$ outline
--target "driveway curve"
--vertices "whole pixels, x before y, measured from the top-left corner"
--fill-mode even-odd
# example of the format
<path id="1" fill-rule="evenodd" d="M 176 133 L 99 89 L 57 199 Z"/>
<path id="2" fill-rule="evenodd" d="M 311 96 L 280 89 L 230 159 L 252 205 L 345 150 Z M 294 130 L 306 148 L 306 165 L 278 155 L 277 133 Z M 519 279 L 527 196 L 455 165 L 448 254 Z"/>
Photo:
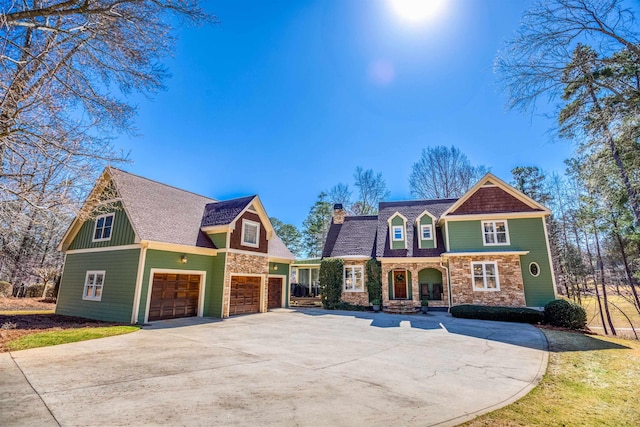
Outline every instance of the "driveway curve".
<path id="1" fill-rule="evenodd" d="M 340 426 L 381 425 L 454 425 L 519 399 L 541 379 L 547 364 L 546 340 L 541 332 L 530 325 L 457 319 L 443 312 L 412 316 L 307 309 L 293 310 L 281 309 L 267 313 L 235 317 L 221 321 L 194 319 L 158 322 L 133 334 L 0 355 L 0 425 L 207 425 L 333 425 Z"/>

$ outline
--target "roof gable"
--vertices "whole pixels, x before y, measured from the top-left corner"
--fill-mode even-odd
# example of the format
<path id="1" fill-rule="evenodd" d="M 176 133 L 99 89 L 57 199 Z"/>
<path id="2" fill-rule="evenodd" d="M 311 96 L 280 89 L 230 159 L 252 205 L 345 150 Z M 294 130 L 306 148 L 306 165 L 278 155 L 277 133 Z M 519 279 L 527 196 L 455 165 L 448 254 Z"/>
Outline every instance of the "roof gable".
<path id="1" fill-rule="evenodd" d="M 500 213 L 531 212 L 538 212 L 549 215 L 550 211 L 545 207 L 501 180 L 490 173 L 488 173 L 482 178 L 445 212 L 442 216 Z"/>

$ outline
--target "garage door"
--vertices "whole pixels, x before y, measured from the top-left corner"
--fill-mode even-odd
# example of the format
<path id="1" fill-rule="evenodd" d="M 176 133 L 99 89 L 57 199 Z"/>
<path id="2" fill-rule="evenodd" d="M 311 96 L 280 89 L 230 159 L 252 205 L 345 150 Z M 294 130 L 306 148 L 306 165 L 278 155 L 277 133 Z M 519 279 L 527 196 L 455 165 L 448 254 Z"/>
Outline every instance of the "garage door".
<path id="1" fill-rule="evenodd" d="M 229 315 L 243 314 L 248 313 L 258 313 L 260 310 L 260 297 L 261 277 L 243 276 L 233 276 L 231 279 L 231 285 L 230 306 Z"/>
<path id="2" fill-rule="evenodd" d="M 268 307 L 269 309 L 282 307 L 282 278 L 269 278 L 268 283 Z"/>
<path id="3" fill-rule="evenodd" d="M 201 275 L 179 274 L 161 274 L 155 273 L 153 277 L 151 298 L 149 310 L 149 321 L 184 317 L 197 316 L 198 312 L 199 291 Z"/>

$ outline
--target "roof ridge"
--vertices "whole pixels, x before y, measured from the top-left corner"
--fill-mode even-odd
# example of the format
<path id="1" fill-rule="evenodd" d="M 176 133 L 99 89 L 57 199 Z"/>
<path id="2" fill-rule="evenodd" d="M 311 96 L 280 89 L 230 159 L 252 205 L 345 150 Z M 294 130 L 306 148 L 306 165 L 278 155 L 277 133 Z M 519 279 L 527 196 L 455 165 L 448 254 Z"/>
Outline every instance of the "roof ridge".
<path id="1" fill-rule="evenodd" d="M 405 200 L 391 201 L 379 202 L 379 205 L 404 204 L 411 203 L 418 203 L 441 202 L 451 202 L 456 201 L 460 198 L 441 198 L 439 199 L 417 199 Z"/>
<path id="2" fill-rule="evenodd" d="M 218 200 L 214 198 L 197 193 L 177 187 L 178 186 L 171 185 L 158 181 L 136 174 L 117 168 L 113 166 L 108 166 L 107 169 L 113 169 L 119 172 L 136 177 L 137 178 L 141 179 L 157 184 L 183 192 L 208 199 L 214 202 L 218 202 Z"/>

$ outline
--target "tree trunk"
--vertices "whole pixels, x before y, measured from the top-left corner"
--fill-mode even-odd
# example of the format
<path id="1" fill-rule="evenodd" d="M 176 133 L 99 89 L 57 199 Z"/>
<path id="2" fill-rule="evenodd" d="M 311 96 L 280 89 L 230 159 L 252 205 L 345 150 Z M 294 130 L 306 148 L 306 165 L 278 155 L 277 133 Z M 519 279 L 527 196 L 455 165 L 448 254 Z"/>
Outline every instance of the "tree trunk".
<path id="1" fill-rule="evenodd" d="M 622 238 L 619 232 L 617 222 L 614 215 L 612 215 L 613 233 L 619 246 L 627 280 L 631 289 L 632 293 L 634 297 L 636 310 L 640 313 L 640 298 L 637 291 L 634 277 L 630 267 Z"/>
<path id="2" fill-rule="evenodd" d="M 604 316 L 602 303 L 600 295 L 598 286 L 597 285 L 597 281 L 595 269 L 593 265 L 592 255 L 589 246 L 586 231 L 584 231 L 585 235 L 585 243 L 586 249 L 588 256 L 590 269 L 594 280 L 595 285 L 594 287 L 598 305 L 601 322 L 605 335 L 608 335 L 608 331 Z"/>
<path id="3" fill-rule="evenodd" d="M 617 335 L 615 328 L 612 321 L 610 312 L 609 308 L 608 299 L 604 275 L 604 263 L 602 258 L 600 249 L 599 238 L 597 230 L 594 223 L 594 233 L 596 248 L 597 258 L 597 262 L 599 266 L 599 270 L 602 289 L 603 293 L 603 297 L 604 305 L 607 321 L 613 336 Z M 597 282 L 596 287 L 597 289 Z"/>

